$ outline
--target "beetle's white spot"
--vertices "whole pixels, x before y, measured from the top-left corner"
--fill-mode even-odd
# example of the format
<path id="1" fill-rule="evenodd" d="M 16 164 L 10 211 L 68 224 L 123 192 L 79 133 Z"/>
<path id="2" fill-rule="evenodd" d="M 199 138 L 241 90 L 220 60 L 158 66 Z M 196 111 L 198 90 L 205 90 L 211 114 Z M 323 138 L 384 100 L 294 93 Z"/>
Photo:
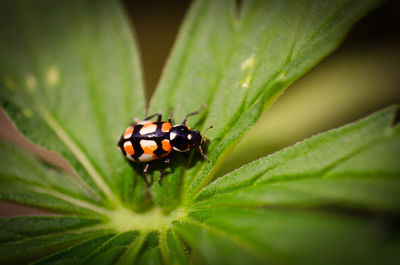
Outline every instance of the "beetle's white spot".
<path id="1" fill-rule="evenodd" d="M 132 161 L 136 162 L 136 160 L 134 160 L 131 156 L 127 154 L 126 157 L 128 159 Z"/>
<path id="2" fill-rule="evenodd" d="M 190 140 L 192 139 L 192 135 L 190 134 L 189 133 L 187 137 L 189 141 Z"/>
<path id="3" fill-rule="evenodd" d="M 30 118 L 32 117 L 33 113 L 30 109 L 22 109 L 22 113 L 25 117 Z"/>
<path id="4" fill-rule="evenodd" d="M 128 141 L 124 142 L 124 146 L 123 144 L 124 148 L 128 146 L 132 146 L 132 145 L 131 141 Z"/>
<path id="5" fill-rule="evenodd" d="M 46 81 L 50 86 L 54 86 L 58 84 L 60 77 L 59 70 L 54 66 L 53 66 L 49 68 L 46 73 Z"/>
<path id="6" fill-rule="evenodd" d="M 143 154 L 137 159 L 141 162 L 146 162 L 154 160 L 154 159 L 153 155 L 149 154 Z"/>
<path id="7" fill-rule="evenodd" d="M 157 125 L 152 123 L 151 124 L 145 125 L 140 129 L 139 133 L 142 135 L 144 135 L 155 132 L 157 129 Z"/>
<path id="8" fill-rule="evenodd" d="M 157 143 L 153 140 L 140 140 L 140 144 L 143 149 L 147 148 L 148 147 L 152 147 L 156 146 L 157 148 Z"/>
<path id="9" fill-rule="evenodd" d="M 245 70 L 253 67 L 254 66 L 255 58 L 254 54 L 253 54 L 241 63 L 241 70 Z"/>
<path id="10" fill-rule="evenodd" d="M 170 139 L 171 141 L 178 135 L 174 132 L 171 132 L 170 135 Z"/>
<path id="11" fill-rule="evenodd" d="M 25 83 L 27 88 L 29 92 L 33 92 L 36 88 L 37 82 L 36 83 L 36 78 L 31 74 L 29 74 L 25 79 Z"/>
<path id="12" fill-rule="evenodd" d="M 252 75 L 248 75 L 242 84 L 243 89 L 244 88 L 248 88 L 252 80 Z"/>

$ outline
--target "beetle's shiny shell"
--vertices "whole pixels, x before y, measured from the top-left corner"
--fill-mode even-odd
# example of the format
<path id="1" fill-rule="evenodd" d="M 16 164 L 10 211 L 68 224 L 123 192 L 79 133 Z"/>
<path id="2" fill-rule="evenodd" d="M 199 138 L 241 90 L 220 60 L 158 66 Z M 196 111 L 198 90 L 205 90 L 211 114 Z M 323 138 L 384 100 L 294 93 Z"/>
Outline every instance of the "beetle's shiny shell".
<path id="1" fill-rule="evenodd" d="M 172 127 L 171 123 L 167 122 L 147 121 L 143 121 L 135 125 L 129 126 L 121 137 L 118 143 L 118 146 L 122 154 L 128 159 L 135 162 L 147 162 L 165 157 L 170 154 L 172 149 L 169 138 L 169 133 Z"/>

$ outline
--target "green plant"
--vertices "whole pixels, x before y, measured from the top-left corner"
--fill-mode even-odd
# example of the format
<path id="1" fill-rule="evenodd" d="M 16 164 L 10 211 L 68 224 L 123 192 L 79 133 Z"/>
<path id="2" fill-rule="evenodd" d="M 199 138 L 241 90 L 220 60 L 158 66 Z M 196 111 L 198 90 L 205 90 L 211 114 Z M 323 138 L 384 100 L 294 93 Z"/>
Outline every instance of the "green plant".
<path id="1" fill-rule="evenodd" d="M 173 156 L 173 163 L 161 186 L 155 181 L 150 190 L 145 187 L 140 176 L 125 163 L 116 149 L 116 141 L 133 116 L 144 117 L 145 102 L 136 47 L 120 5 L 114 1 L 44 1 L 2 1 L 0 31 L 6 38 L 0 43 L 1 95 L 2 105 L 21 132 L 35 143 L 63 155 L 75 170 L 75 177 L 48 165 L 22 150 L 3 142 L 0 151 L 0 195 L 2 199 L 50 209 L 58 215 L 6 218 L 0 220 L 0 261 L 4 263 L 14 262 L 107 264 L 152 263 L 180 264 L 197 263 L 220 264 L 338 264 L 343 263 L 366 264 L 395 263 L 399 247 L 399 234 L 395 229 L 400 207 L 399 157 L 400 153 L 400 128 L 395 122 L 398 107 L 390 107 L 353 124 L 315 136 L 296 145 L 246 165 L 214 181 L 214 173 L 227 152 L 288 85 L 308 70 L 336 47 L 354 22 L 380 1 L 244 1 L 239 5 L 234 1 L 195 1 L 186 18 L 157 90 L 150 103 L 149 113 L 160 112 L 166 115 L 173 109 L 177 121 L 207 101 L 206 111 L 190 120 L 191 127 L 202 129 L 214 124 L 214 129 L 209 131 L 208 160 L 203 162 L 195 152 L 188 158 Z"/>

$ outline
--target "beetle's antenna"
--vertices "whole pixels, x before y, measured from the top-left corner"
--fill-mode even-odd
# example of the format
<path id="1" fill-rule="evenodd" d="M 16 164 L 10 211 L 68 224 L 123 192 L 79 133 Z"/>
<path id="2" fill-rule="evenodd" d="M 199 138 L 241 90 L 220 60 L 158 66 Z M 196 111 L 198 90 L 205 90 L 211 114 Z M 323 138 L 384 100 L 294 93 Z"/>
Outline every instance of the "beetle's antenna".
<path id="1" fill-rule="evenodd" d="M 210 126 L 209 127 L 205 129 L 204 133 L 201 135 L 205 135 L 208 130 L 214 128 L 212 125 Z"/>
<path id="2" fill-rule="evenodd" d="M 204 134 L 203 132 L 202 137 L 205 141 L 209 141 L 210 140 L 206 137 L 205 136 L 206 132 L 210 129 L 214 128 L 212 125 L 210 126 L 204 130 Z"/>
<path id="3" fill-rule="evenodd" d="M 199 144 L 198 149 L 200 153 L 203 157 L 205 159 L 209 158 L 203 153 L 203 151 L 201 145 L 202 143 L 203 145 L 204 141 L 209 141 L 209 139 L 204 136 L 207 131 L 212 128 L 214 127 L 212 126 L 208 126 L 210 127 L 206 128 L 202 136 L 202 141 L 200 145 Z"/>

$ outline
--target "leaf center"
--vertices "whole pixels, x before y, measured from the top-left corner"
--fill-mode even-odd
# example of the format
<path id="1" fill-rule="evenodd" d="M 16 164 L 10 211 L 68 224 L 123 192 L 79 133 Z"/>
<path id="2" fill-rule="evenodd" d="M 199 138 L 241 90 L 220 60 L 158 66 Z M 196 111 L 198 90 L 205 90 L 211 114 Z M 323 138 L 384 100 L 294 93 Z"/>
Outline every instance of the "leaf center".
<path id="1" fill-rule="evenodd" d="M 149 211 L 142 214 L 136 213 L 124 207 L 120 207 L 111 213 L 109 221 L 109 226 L 114 229 L 120 232 L 124 232 L 132 230 L 146 231 L 157 230 L 163 230 L 167 229 L 170 225 L 172 221 L 181 220 L 187 216 L 188 212 L 186 208 L 178 208 L 166 215 L 162 211 L 160 207 L 155 207 Z"/>

